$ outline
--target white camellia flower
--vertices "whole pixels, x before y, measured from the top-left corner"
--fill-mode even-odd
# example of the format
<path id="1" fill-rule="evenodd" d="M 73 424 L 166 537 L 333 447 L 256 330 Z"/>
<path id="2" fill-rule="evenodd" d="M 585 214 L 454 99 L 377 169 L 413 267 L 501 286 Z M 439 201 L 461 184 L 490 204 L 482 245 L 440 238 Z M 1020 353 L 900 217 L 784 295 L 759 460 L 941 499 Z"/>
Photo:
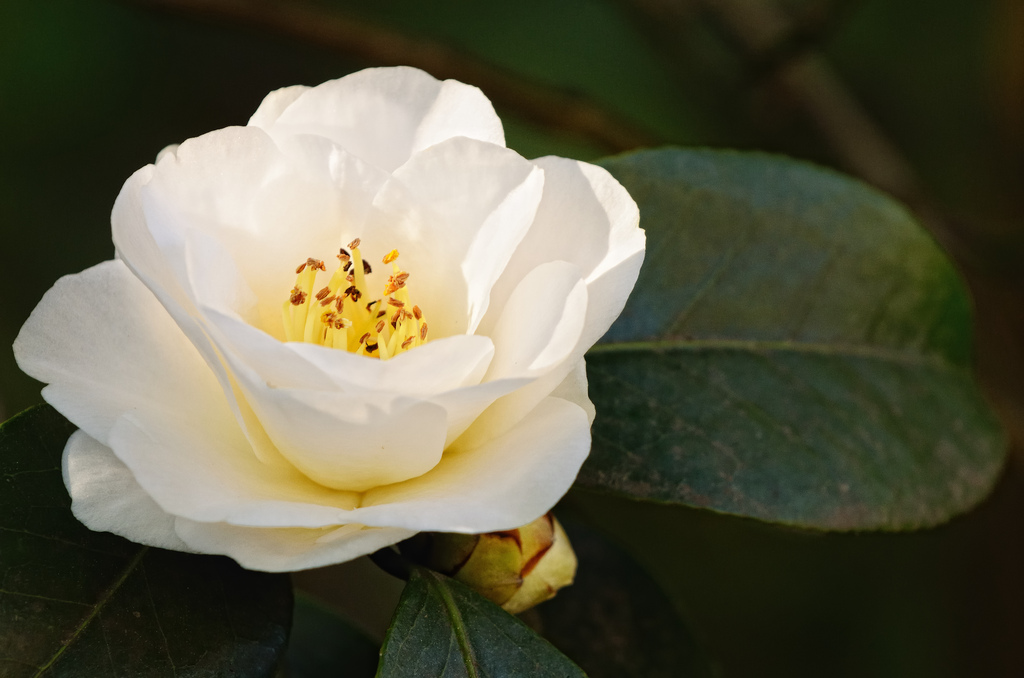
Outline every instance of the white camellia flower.
<path id="1" fill-rule="evenodd" d="M 545 513 L 568 490 L 589 450 L 593 408 L 588 398 L 583 356 L 618 316 L 637 278 L 646 245 L 635 202 L 603 168 L 552 156 L 530 161 L 505 148 L 501 123 L 479 89 L 408 68 L 369 69 L 316 87 L 289 87 L 269 94 L 246 126 L 218 130 L 167 149 L 127 181 L 112 210 L 115 259 L 57 281 L 27 321 L 13 347 L 21 368 L 45 383 L 44 398 L 79 427 L 64 449 L 64 477 L 76 516 L 88 526 L 162 548 L 229 555 L 247 568 L 274 571 L 310 568 L 352 559 L 423 531 L 488 532 L 519 527 Z"/>

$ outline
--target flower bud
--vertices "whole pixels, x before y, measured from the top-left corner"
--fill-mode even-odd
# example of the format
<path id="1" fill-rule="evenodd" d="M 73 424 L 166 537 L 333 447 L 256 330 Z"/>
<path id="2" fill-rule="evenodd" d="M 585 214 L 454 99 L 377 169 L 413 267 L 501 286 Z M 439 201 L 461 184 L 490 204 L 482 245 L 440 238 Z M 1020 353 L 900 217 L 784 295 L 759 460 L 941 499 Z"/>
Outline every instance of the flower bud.
<path id="1" fill-rule="evenodd" d="M 460 581 L 513 614 L 524 611 L 554 596 L 557 590 L 572 583 L 577 563 L 576 556 L 561 525 L 549 513 L 528 524 L 513 530 L 473 535 L 446 533 L 421 533 L 403 545 L 403 552 L 411 558 Z"/>

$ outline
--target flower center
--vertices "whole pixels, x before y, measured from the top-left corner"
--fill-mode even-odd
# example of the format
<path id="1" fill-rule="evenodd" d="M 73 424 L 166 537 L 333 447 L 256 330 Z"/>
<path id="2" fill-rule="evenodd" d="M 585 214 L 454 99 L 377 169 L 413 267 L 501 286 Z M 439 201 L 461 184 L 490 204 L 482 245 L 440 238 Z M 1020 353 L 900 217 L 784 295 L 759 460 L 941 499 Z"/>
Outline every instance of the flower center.
<path id="1" fill-rule="evenodd" d="M 366 276 L 372 273 L 371 265 L 362 258 L 358 238 L 349 244 L 350 253 L 343 247 L 337 256 L 340 262 L 326 286 L 315 292 L 317 272 L 327 271 L 323 261 L 311 258 L 298 266 L 296 283 L 283 307 L 283 322 L 286 341 L 302 341 L 345 350 L 361 355 L 388 359 L 426 342 L 427 326 L 420 308 L 411 304 L 406 284 L 409 274 L 401 270 L 396 262 L 399 252 L 394 249 L 383 258 L 383 263 L 392 265 L 393 270 L 380 298 L 369 298 Z"/>

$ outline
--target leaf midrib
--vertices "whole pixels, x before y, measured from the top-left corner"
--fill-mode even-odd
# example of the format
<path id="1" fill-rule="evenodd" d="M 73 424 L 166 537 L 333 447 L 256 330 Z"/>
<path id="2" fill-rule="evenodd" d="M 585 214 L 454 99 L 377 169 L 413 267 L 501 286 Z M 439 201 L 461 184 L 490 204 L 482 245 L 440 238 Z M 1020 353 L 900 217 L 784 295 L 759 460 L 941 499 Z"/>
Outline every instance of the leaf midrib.
<path id="1" fill-rule="evenodd" d="M 841 358 L 865 358 L 906 365 L 957 368 L 959 364 L 938 353 L 927 354 L 876 346 L 838 343 L 806 342 L 790 340 L 692 339 L 675 338 L 598 343 L 588 351 L 587 356 L 614 353 L 692 351 L 745 351 L 763 353 L 782 353 L 809 354 Z"/>
<path id="2" fill-rule="evenodd" d="M 107 590 L 102 598 L 94 605 L 92 610 L 73 633 L 67 642 L 63 644 L 45 664 L 41 666 L 33 678 L 40 678 L 59 658 L 66 650 L 72 646 L 79 637 L 98 615 L 100 612 L 133 572 L 148 551 L 149 547 L 143 546 L 128 564 L 116 580 Z"/>
<path id="3" fill-rule="evenodd" d="M 429 577 L 429 585 L 433 587 L 443 601 L 452 626 L 452 631 L 455 636 L 461 652 L 469 678 L 479 678 L 475 655 L 469 641 L 465 624 L 462 615 L 445 582 L 431 572 L 424 571 L 425 577 Z"/>

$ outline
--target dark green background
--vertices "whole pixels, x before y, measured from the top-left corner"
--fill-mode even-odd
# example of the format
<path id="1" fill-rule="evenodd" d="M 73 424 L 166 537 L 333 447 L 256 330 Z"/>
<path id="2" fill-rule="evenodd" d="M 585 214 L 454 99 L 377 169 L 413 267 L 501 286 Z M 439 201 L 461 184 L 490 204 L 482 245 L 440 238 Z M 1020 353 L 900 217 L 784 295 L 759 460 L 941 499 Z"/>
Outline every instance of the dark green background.
<path id="1" fill-rule="evenodd" d="M 1024 426 L 1024 51 L 1024 11 L 1017 0 L 863 0 L 757 0 L 743 13 L 711 0 L 592 0 L 426 3 L 414 0 L 367 3 L 304 0 L 290 5 L 373 22 L 419 41 L 435 40 L 465 56 L 462 61 L 499 67 L 545 91 L 551 88 L 602 108 L 650 142 L 769 149 L 830 164 L 883 182 L 905 164 L 920 180 L 888 185 L 916 208 L 952 252 L 973 286 L 979 319 L 977 359 L 983 383 L 1017 441 Z M 659 509 L 578 492 L 569 499 L 573 509 L 617 534 L 666 589 L 708 651 L 731 676 L 1016 676 L 1024 671 L 1024 477 L 1015 456 L 995 495 L 976 512 L 941 528 L 911 535 L 823 535 L 794 531 L 683 509 Z M 4 0 L 0 5 L 0 259 L 0 345 L 8 346 L 37 300 L 56 278 L 111 257 L 108 213 L 122 182 L 167 144 L 247 119 L 267 90 L 290 84 L 315 84 L 384 59 L 360 46 L 319 47 L 296 33 L 188 12 L 157 11 L 127 0 Z M 504 96 L 499 104 L 511 146 L 530 156 L 554 153 L 591 160 L 624 147 L 590 135 L 566 133 L 560 105 L 540 116 L 517 96 Z M 9 351 L 0 351 L 0 419 L 38 401 L 38 385 L 18 372 Z M 810 54 L 829 69 L 839 93 L 785 80 L 788 69 Z M 790 29 L 779 39 L 752 51 L 745 25 L 763 26 L 766 6 L 782 11 Z M 861 111 L 897 156 L 858 162 L 849 151 L 870 148 L 870 135 L 848 122 L 851 109 Z"/>

